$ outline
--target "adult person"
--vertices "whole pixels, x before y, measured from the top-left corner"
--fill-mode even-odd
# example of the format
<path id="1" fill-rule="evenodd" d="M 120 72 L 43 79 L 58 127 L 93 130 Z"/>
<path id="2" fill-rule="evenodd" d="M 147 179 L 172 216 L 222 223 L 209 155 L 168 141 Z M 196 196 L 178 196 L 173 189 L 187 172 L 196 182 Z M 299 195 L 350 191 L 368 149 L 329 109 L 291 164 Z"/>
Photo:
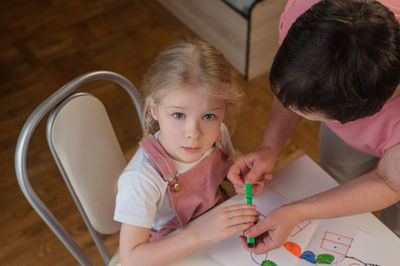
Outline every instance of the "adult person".
<path id="1" fill-rule="evenodd" d="M 253 183 L 255 192 L 260 192 L 263 186 L 263 179 L 269 179 L 278 154 L 302 118 L 321 121 L 320 152 L 322 166 L 333 176 L 341 181 L 354 178 L 333 189 L 317 195 L 285 205 L 270 212 L 264 219 L 245 231 L 245 237 L 258 237 L 255 248 L 249 250 L 257 254 L 264 253 L 282 245 L 296 224 L 309 219 L 320 219 L 344 216 L 384 209 L 400 201 L 400 31 L 399 27 L 400 13 L 400 6 L 396 0 L 382 0 L 378 2 L 365 0 L 289 0 L 281 17 L 280 30 L 281 45 L 274 60 L 270 74 L 270 83 L 272 91 L 276 95 L 264 135 L 262 146 L 257 150 L 239 158 L 231 168 L 228 175 L 238 193 L 244 193 L 244 183 Z M 395 210 L 389 220 L 393 231 L 400 233 L 400 213 Z M 243 237 L 243 246 L 248 250 Z M 374 168 L 378 159 L 378 165 Z"/>

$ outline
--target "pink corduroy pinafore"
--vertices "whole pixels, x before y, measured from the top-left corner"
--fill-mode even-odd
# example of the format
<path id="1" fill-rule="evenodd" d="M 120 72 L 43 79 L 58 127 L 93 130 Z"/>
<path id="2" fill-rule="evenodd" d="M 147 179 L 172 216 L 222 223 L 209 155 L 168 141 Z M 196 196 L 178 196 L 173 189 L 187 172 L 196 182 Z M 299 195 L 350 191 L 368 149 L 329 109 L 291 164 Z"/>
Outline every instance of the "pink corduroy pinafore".
<path id="1" fill-rule="evenodd" d="M 211 208 L 227 199 L 226 194 L 221 190 L 220 185 L 226 176 L 233 161 L 222 148 L 215 148 L 213 152 L 196 165 L 187 171 L 181 174 L 178 173 L 174 164 L 163 148 L 153 135 L 147 135 L 139 144 L 153 162 L 163 179 L 169 184 L 167 190 L 171 204 L 176 216 L 164 225 L 161 229 L 157 231 L 153 229 L 151 230 L 150 241 L 155 241 L 179 228 L 185 226 L 188 222 Z M 220 147 L 222 145 L 214 145 Z"/>

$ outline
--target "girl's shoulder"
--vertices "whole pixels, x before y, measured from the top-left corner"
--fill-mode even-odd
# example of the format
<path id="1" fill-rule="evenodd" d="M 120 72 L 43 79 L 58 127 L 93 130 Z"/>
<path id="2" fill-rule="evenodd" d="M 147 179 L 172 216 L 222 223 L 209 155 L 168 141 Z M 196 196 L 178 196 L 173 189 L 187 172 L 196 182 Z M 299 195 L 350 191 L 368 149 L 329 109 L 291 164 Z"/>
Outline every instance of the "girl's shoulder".
<path id="1" fill-rule="evenodd" d="M 145 184 L 158 188 L 162 191 L 166 185 L 163 183 L 165 183 L 158 171 L 155 167 L 153 163 L 147 155 L 140 147 L 135 154 L 129 162 L 124 170 L 120 176 L 119 180 L 119 184 L 127 182 L 132 183 L 136 185 L 140 185 Z"/>
<path id="2" fill-rule="evenodd" d="M 134 155 L 128 163 L 124 171 L 134 171 L 141 170 L 143 166 L 150 164 L 150 161 L 148 157 L 142 148 L 139 147 L 137 151 L 136 151 Z"/>

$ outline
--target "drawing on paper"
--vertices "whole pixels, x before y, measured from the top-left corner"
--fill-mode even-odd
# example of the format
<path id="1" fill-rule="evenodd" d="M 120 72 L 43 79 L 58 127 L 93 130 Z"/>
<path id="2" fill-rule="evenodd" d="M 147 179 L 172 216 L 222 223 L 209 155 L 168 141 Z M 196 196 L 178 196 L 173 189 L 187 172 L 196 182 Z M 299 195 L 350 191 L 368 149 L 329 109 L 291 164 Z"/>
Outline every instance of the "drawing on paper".
<path id="1" fill-rule="evenodd" d="M 290 241 L 285 242 L 283 246 L 292 254 L 300 259 L 301 259 L 313 264 L 325 264 L 329 265 L 336 264 L 340 263 L 346 259 L 350 259 L 358 262 L 350 264 L 353 266 L 359 265 L 378 266 L 380 266 L 376 264 L 366 263 L 354 257 L 347 255 L 351 247 L 354 238 L 341 234 L 329 231 L 325 231 L 322 240 L 321 238 L 320 249 L 327 253 L 316 254 L 311 250 L 305 250 L 303 253 L 300 246 L 294 242 Z"/>
<path id="2" fill-rule="evenodd" d="M 304 221 L 296 226 L 290 235 L 288 241 L 283 244 L 283 247 L 294 256 L 300 259 L 313 264 L 338 265 L 346 259 L 355 260 L 349 265 L 356 266 L 379 266 L 378 264 L 366 263 L 359 259 L 348 255 L 350 249 L 354 240 L 353 237 L 343 234 L 331 231 L 325 231 L 319 241 L 319 247 L 321 252 L 316 252 L 309 248 L 308 248 L 303 251 L 299 244 L 295 242 L 296 237 L 308 228 L 313 223 L 310 221 Z M 253 262 L 262 266 L 276 266 L 278 265 L 275 261 L 268 259 L 268 255 L 267 253 L 261 262 L 260 262 L 255 259 L 252 253 L 250 253 Z"/>
<path id="3" fill-rule="evenodd" d="M 297 225 L 296 226 L 292 232 L 290 236 L 293 237 L 299 233 L 300 232 L 306 229 L 306 227 L 310 225 L 311 223 L 311 221 L 307 220 Z"/>
<path id="4" fill-rule="evenodd" d="M 339 233 L 329 232 L 325 232 L 324 236 L 321 242 L 321 249 L 334 253 L 340 256 L 338 258 L 335 262 L 336 263 L 343 261 L 347 256 L 349 250 L 354 239 L 353 238 L 338 234 Z"/>

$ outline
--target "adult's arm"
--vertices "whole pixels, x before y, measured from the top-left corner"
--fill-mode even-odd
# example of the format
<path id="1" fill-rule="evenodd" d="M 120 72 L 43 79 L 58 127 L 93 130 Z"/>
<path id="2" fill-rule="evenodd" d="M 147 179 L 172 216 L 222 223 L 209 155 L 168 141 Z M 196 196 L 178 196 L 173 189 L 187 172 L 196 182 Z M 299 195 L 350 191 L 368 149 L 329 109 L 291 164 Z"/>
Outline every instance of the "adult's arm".
<path id="1" fill-rule="evenodd" d="M 385 152 L 384 156 L 383 156 L 378 165 L 377 169 L 377 173 L 384 178 L 386 182 L 390 185 L 391 188 L 399 194 L 400 194 L 400 144 L 399 144 L 395 146 L 394 146 Z"/>
<path id="2" fill-rule="evenodd" d="M 370 172 L 344 184 L 326 192 L 295 203 L 294 206 L 301 211 L 303 219 L 328 218 L 344 216 L 366 212 L 379 210 L 389 206 L 400 200 L 400 144 L 388 150 L 381 159 L 376 170 Z"/>
<path id="3" fill-rule="evenodd" d="M 284 107 L 278 99 L 274 97 L 269 119 L 267 123 L 266 129 L 264 133 L 263 142 L 261 147 L 269 147 L 274 150 L 275 150 L 277 155 L 280 153 L 285 144 L 292 134 L 294 130 L 298 125 L 302 118 L 302 117 L 288 109 Z"/>
<path id="4" fill-rule="evenodd" d="M 284 243 L 295 225 L 303 221 L 313 219 L 321 219 L 339 217 L 357 214 L 371 211 L 380 210 L 393 204 L 400 200 L 400 180 L 400 145 L 389 150 L 382 158 L 376 170 L 370 172 L 335 188 L 308 198 L 291 203 L 276 209 L 269 213 L 266 218 L 247 230 L 245 234 L 248 237 L 262 236 L 262 241 L 256 244 L 256 248 L 252 251 L 258 254 L 263 253 L 280 246 Z"/>
<path id="5" fill-rule="evenodd" d="M 253 184 L 253 192 L 257 194 L 263 189 L 263 179 L 271 179 L 271 173 L 276 161 L 278 155 L 293 132 L 301 120 L 301 117 L 293 112 L 287 109 L 280 103 L 278 99 L 274 98 L 270 114 L 264 134 L 262 145 L 255 151 L 237 159 L 230 169 L 228 174 L 228 178 L 234 185 L 237 193 L 244 194 L 245 191 L 244 186 L 245 183 L 249 183 Z"/>

